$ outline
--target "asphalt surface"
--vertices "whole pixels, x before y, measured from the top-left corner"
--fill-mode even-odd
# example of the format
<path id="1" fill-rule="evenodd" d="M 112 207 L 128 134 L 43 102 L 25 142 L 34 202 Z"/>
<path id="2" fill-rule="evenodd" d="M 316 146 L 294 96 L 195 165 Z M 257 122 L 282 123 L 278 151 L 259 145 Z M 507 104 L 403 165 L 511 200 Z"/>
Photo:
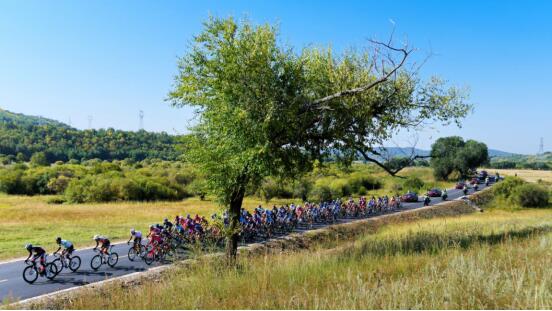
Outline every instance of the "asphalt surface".
<path id="1" fill-rule="evenodd" d="M 96 272 L 90 268 L 90 262 L 92 257 L 97 254 L 90 249 L 77 250 L 74 254 L 80 256 L 82 261 L 80 268 L 77 272 L 72 272 L 66 268 L 53 280 L 49 280 L 43 277 L 39 277 L 35 283 L 31 284 L 26 283 L 22 277 L 23 270 L 26 266 L 23 260 L 19 260 L 11 262 L 0 263 L 0 298 L 5 302 L 7 298 L 11 301 L 25 299 L 66 289 L 125 275 L 136 272 L 145 271 L 161 264 L 156 262 L 149 266 L 145 264 L 143 260 L 136 260 L 132 263 L 128 258 L 128 251 L 129 247 L 126 243 L 114 244 L 113 251 L 118 253 L 119 259 L 117 265 L 113 268 L 103 264 Z M 403 203 L 400 210 L 389 212 L 391 214 L 423 207 L 422 197 L 419 202 L 415 203 Z M 453 189 L 448 191 L 448 200 L 460 199 L 463 195 L 462 190 Z M 441 198 L 432 198 L 430 205 L 434 205 L 442 202 Z M 359 219 L 340 219 L 338 223 L 352 222 Z M 315 225 L 311 230 L 323 227 L 325 225 Z M 55 259 L 51 254 L 47 259 L 51 261 Z M 480 190 L 484 189 L 486 185 L 480 185 Z M 297 229 L 298 232 L 307 231 L 304 229 Z M 186 259 L 186 254 L 182 254 L 182 259 Z M 469 194 L 474 193 L 471 188 Z"/>

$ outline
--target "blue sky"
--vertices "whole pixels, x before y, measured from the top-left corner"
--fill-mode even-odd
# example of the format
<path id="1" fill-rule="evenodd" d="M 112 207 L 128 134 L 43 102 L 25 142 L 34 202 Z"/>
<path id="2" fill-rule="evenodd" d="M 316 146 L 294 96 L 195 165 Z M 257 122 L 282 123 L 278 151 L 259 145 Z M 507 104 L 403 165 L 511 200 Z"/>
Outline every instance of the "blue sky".
<path id="1" fill-rule="evenodd" d="M 176 59 L 185 53 L 187 43 L 201 28 L 201 22 L 210 15 L 246 17 L 257 23 L 279 23 L 282 41 L 299 49 L 307 45 L 331 45 L 338 51 L 351 46 L 362 47 L 368 38 L 385 38 L 391 29 L 390 19 L 395 22 L 397 38 L 407 37 L 409 42 L 419 50 L 417 57 L 422 58 L 429 50 L 435 54 L 423 68 L 424 75 L 439 75 L 455 85 L 469 87 L 476 111 L 465 120 L 462 130 L 453 126 L 428 129 L 418 134 L 418 147 L 428 148 L 435 138 L 448 135 L 458 135 L 483 141 L 493 148 L 522 153 L 536 153 L 541 135 L 552 147 L 552 106 L 550 102 L 552 87 L 550 52 L 552 48 L 552 1 L 258 1 L 2 1 L 0 5 L 0 107 L 16 112 L 43 116 L 70 123 L 77 128 L 87 128 L 87 115 L 93 115 L 93 126 L 134 130 L 138 128 L 138 111 L 145 111 L 145 130 L 185 133 L 192 115 L 190 110 L 172 108 L 164 100 L 176 73 Z M 402 146 L 413 140 L 410 134 L 401 133 L 394 141 Z"/>

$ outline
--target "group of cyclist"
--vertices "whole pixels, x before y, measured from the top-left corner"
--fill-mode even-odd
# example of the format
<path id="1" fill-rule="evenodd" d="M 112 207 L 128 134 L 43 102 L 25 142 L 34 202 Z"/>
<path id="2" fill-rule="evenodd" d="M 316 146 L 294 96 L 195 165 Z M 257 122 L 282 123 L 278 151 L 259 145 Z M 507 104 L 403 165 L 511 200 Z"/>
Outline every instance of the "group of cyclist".
<path id="1" fill-rule="evenodd" d="M 318 204 L 307 202 L 301 205 L 292 204 L 269 208 L 264 208 L 260 205 L 251 211 L 242 208 L 239 217 L 241 242 L 249 242 L 261 239 L 268 239 L 275 235 L 287 233 L 297 228 L 311 228 L 316 224 L 331 224 L 342 218 L 358 218 L 399 209 L 402 203 L 399 196 L 384 196 L 378 197 L 372 196 L 371 198 L 361 197 L 356 202 L 352 197 L 343 202 L 339 199 Z M 132 243 L 136 250 L 145 249 L 139 253 L 143 256 L 192 244 L 197 243 L 204 245 L 208 243 L 220 244 L 224 239 L 223 229 L 230 224 L 229 213 L 225 212 L 220 215 L 216 213 L 212 215 L 210 221 L 198 215 L 185 217 L 177 215 L 172 222 L 165 218 L 162 223 L 151 225 L 146 235 L 132 227 L 127 244 Z M 40 260 L 40 267 L 39 272 L 44 273 L 46 252 L 43 247 L 27 244 L 26 249 L 30 252 L 26 262 L 33 256 L 33 261 Z M 107 256 L 112 242 L 106 236 L 96 235 L 92 238 L 96 243 L 94 249 Z M 57 237 L 56 242 L 59 247 L 54 254 L 62 251 L 61 255 L 69 259 L 75 248 L 70 241 Z"/>

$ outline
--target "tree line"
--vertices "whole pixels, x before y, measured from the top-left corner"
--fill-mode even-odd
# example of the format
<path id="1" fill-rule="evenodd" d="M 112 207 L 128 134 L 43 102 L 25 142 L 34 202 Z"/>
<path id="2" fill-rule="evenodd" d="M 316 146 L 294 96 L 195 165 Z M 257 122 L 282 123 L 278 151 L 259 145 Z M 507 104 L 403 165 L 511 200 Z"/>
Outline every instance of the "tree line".
<path id="1" fill-rule="evenodd" d="M 98 159 L 110 161 L 128 159 L 135 161 L 141 161 L 145 159 L 153 159 L 174 160 L 178 159 L 181 152 L 177 150 L 177 146 L 182 137 L 161 133 L 154 133 L 141 130 L 136 132 L 117 130 L 111 128 L 95 130 L 79 130 L 68 126 L 62 123 L 51 120 L 11 113 L 0 109 L 0 157 L 3 162 L 20 162 L 29 161 L 34 154 L 41 153 L 49 164 L 59 161 Z"/>

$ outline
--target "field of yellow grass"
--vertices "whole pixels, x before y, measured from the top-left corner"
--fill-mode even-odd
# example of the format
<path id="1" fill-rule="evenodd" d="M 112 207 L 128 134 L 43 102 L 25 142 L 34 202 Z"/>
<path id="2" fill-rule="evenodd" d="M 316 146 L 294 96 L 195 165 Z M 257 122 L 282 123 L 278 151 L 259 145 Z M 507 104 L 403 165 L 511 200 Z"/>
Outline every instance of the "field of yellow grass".
<path id="1" fill-rule="evenodd" d="M 538 170 L 532 170 L 510 169 L 485 169 L 491 174 L 498 172 L 502 176 L 515 176 L 517 173 L 517 176 L 529 182 L 536 182 L 540 180 L 548 182 L 552 182 L 552 171 Z"/>
<path id="2" fill-rule="evenodd" d="M 96 204 L 72 204 L 56 205 L 47 203 L 48 197 L 44 196 L 16 196 L 0 195 L 0 255 L 0 259 L 15 258 L 27 255 L 23 247 L 26 242 L 45 246 L 48 252 L 55 250 L 55 236 L 61 236 L 74 242 L 77 248 L 93 245 L 92 236 L 96 234 L 105 234 L 115 241 L 128 238 L 130 227 L 139 230 L 146 230 L 150 224 L 161 222 L 166 217 L 172 220 L 176 215 L 197 214 L 208 217 L 219 210 L 217 204 L 211 201 L 202 201 L 197 198 L 192 198 L 177 202 L 124 202 Z M 259 199 L 253 198 L 246 198 L 243 205 L 247 208 L 252 208 L 261 203 Z M 274 205 L 283 201 L 274 200 Z"/>
<path id="3" fill-rule="evenodd" d="M 161 280 L 143 282 L 129 286 L 114 285 L 84 291 L 78 296 L 35 307 L 42 308 L 82 309 L 292 309 L 549 309 L 552 305 L 552 239 L 552 210 L 529 210 L 507 211 L 494 209 L 487 212 L 458 217 L 439 218 L 411 223 L 391 224 L 373 233 L 338 243 L 311 245 L 308 250 L 288 253 L 271 254 L 243 258 L 236 269 L 221 268 L 221 264 L 215 260 L 202 262 L 185 268 L 181 267 L 164 275 Z"/>

